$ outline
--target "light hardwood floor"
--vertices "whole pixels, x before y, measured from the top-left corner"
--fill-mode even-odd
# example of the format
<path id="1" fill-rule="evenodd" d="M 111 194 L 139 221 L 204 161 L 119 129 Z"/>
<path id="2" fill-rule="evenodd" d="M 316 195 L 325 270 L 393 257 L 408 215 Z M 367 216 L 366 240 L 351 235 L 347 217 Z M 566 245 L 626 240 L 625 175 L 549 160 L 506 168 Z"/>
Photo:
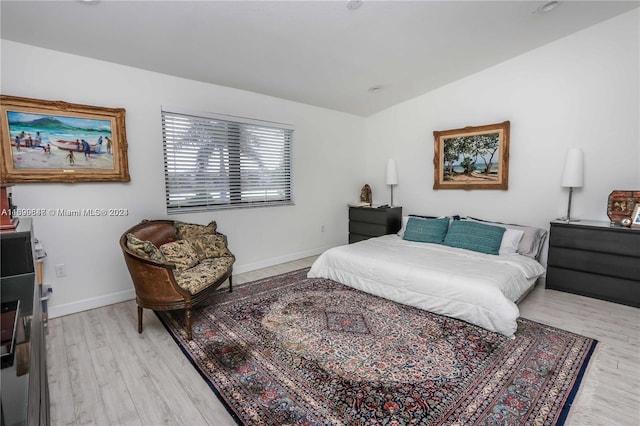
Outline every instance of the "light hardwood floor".
<path id="1" fill-rule="evenodd" d="M 137 334 L 136 306 L 134 300 L 89 311 L 50 320 L 47 340 L 51 414 L 51 425 L 207 425 L 222 426 L 235 424 L 215 395 L 185 357 L 153 313 L 145 309 L 143 334 Z M 600 342 L 570 414 L 567 425 L 630 426 L 640 424 L 640 309 L 537 287 L 520 305 L 521 315 L 527 318 L 595 338 Z M 234 285 L 310 266 L 315 256 L 297 261 L 234 276 Z"/>

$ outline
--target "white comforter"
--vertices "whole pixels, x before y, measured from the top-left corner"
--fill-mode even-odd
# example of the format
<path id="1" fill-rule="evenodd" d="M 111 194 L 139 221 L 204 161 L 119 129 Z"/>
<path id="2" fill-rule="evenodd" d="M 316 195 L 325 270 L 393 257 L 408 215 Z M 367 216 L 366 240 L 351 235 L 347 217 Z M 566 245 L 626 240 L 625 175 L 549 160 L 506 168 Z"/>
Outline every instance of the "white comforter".
<path id="1" fill-rule="evenodd" d="M 534 285 L 537 278 L 543 274 L 544 269 L 536 260 L 517 254 L 495 256 L 441 245 L 406 241 L 395 235 L 388 235 L 329 249 L 314 262 L 308 274 L 310 278 L 327 278 L 374 295 L 443 315 L 460 319 L 507 336 L 512 336 L 517 328 L 516 320 L 519 316 L 519 310 L 515 302 Z"/>

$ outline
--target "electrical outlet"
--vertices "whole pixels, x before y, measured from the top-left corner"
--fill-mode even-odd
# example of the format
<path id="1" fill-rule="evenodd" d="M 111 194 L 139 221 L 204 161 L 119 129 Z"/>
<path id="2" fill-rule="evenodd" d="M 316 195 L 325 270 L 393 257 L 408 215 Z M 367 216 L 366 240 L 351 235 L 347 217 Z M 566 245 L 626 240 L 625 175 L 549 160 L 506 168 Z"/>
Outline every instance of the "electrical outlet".
<path id="1" fill-rule="evenodd" d="M 64 264 L 57 264 L 56 266 L 55 264 L 55 269 L 56 277 L 65 277 L 66 275 L 66 268 Z"/>

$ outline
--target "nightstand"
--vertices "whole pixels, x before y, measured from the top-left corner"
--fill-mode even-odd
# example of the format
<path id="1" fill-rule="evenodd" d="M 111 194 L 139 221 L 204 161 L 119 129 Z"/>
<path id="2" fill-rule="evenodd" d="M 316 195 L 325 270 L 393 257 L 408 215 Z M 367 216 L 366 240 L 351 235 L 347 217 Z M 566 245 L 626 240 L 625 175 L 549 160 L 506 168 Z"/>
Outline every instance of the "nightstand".
<path id="1" fill-rule="evenodd" d="M 359 207 L 349 207 L 349 244 L 375 237 L 398 232 L 402 224 L 402 207 L 389 207 L 381 208 Z"/>
<path id="2" fill-rule="evenodd" d="M 619 303 L 640 308 L 640 231 L 618 226 L 610 226 L 609 222 L 584 221 L 567 223 L 560 221 L 552 221 L 550 229 L 548 263 L 546 279 L 546 288 L 569 292 Z"/>

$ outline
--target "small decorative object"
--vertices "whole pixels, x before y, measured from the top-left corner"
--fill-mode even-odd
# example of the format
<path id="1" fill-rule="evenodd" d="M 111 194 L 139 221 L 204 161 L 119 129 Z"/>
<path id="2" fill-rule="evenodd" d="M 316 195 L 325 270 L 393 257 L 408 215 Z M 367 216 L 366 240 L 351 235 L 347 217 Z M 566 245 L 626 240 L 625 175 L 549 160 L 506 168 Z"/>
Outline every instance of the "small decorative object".
<path id="1" fill-rule="evenodd" d="M 569 187 L 569 192 L 567 216 L 560 219 L 568 222 L 579 221 L 571 218 L 571 208 L 573 189 L 582 187 L 584 178 L 584 158 L 583 151 L 578 148 L 572 148 L 567 152 L 563 171 L 561 187 Z"/>
<path id="2" fill-rule="evenodd" d="M 631 223 L 632 225 L 632 219 L 630 217 L 626 217 L 621 220 L 621 225 L 624 227 L 630 227 Z"/>
<path id="3" fill-rule="evenodd" d="M 364 203 L 367 203 L 368 207 L 372 205 L 372 191 L 369 185 L 365 184 L 362 188 L 361 190 L 360 201 Z"/>
<path id="4" fill-rule="evenodd" d="M 636 203 L 636 204 L 631 217 L 631 222 L 630 224 L 631 228 L 640 228 L 640 203 Z"/>
<path id="5" fill-rule="evenodd" d="M 391 195 L 390 206 L 392 207 L 394 206 L 393 201 L 393 187 L 398 184 L 398 177 L 397 164 L 396 160 L 389 159 L 387 163 L 387 167 L 386 184 L 390 186 L 391 190 Z"/>
<path id="6" fill-rule="evenodd" d="M 121 108 L 107 108 L 67 103 L 62 101 L 50 101 L 0 95 L 0 148 L 2 156 L 1 178 L 3 183 L 34 182 L 129 181 L 125 124 L 125 110 Z"/>
<path id="7" fill-rule="evenodd" d="M 624 218 L 633 218 L 632 215 L 636 206 L 640 204 L 640 191 L 624 190 L 616 190 L 611 192 L 608 198 L 607 214 L 610 220 L 613 225 L 621 224 Z M 632 226 L 636 221 L 632 221 Z"/>
<path id="8" fill-rule="evenodd" d="M 495 124 L 442 131 L 434 131 L 434 184 L 433 189 L 493 189 L 508 190 L 508 166 L 510 121 Z"/>

